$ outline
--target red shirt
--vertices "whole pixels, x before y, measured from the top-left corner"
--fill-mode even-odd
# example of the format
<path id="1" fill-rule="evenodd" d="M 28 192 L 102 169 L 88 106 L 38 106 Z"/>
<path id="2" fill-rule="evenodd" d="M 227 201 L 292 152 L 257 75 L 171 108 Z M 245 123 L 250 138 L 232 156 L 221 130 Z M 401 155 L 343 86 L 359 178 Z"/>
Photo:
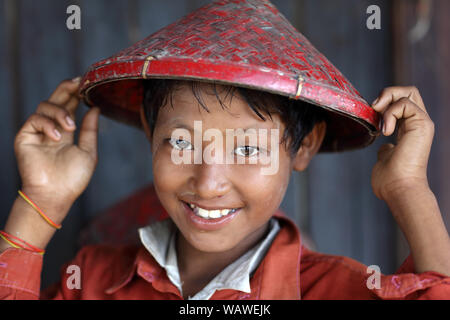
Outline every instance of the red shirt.
<path id="1" fill-rule="evenodd" d="M 368 289 L 367 280 L 372 274 L 367 272 L 367 267 L 356 261 L 346 257 L 322 254 L 309 250 L 301 244 L 300 234 L 295 224 L 278 211 L 276 215 L 279 220 L 281 229 L 251 279 L 251 294 L 229 289 L 215 292 L 211 299 L 450 299 L 450 277 L 434 272 L 414 273 L 412 258 L 408 258 L 395 275 L 381 275 L 381 289 Z M 0 254 L 0 299 L 182 299 L 177 288 L 169 280 L 165 272 L 142 245 L 125 245 L 121 246 L 103 245 L 90 245 L 82 248 L 73 261 L 62 268 L 61 283 L 39 293 L 43 256 L 20 249 L 10 248 Z M 66 267 L 71 264 L 79 266 L 81 273 L 81 289 L 69 289 L 66 283 L 71 274 L 66 273 Z"/>

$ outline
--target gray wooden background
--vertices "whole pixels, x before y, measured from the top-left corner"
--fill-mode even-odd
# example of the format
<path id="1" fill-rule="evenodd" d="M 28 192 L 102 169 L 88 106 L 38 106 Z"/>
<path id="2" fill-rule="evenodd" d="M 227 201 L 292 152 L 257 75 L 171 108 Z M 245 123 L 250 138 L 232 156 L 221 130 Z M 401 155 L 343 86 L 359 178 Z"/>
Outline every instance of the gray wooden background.
<path id="1" fill-rule="evenodd" d="M 0 0 L 0 147 L 0 223 L 3 227 L 20 185 L 13 149 L 14 136 L 24 122 L 34 111 L 39 102 L 46 99 L 61 80 L 83 74 L 89 65 L 130 45 L 208 2 L 207 0 L 98 0 L 94 1 L 32 0 Z M 447 140 L 449 76 L 443 73 L 449 70 L 449 44 L 442 41 L 450 30 L 449 23 L 440 12 L 450 9 L 447 1 L 315 0 L 273 0 L 274 4 L 302 33 L 342 71 L 370 103 L 383 87 L 395 84 L 416 84 L 423 93 L 424 99 L 436 124 L 436 138 L 430 163 L 430 184 L 438 196 L 446 223 L 450 225 L 449 168 L 450 149 Z M 408 251 L 386 205 L 373 195 L 370 183 L 371 170 L 376 161 L 376 152 L 381 144 L 391 141 L 386 138 L 381 138 L 364 150 L 335 154 L 318 155 L 306 172 L 293 174 L 282 208 L 298 223 L 304 233 L 310 235 L 319 251 L 352 257 L 368 265 L 373 264 L 379 265 L 383 273 L 393 273 Z M 58 279 L 61 265 L 73 257 L 77 250 L 76 240 L 79 230 L 93 218 L 119 200 L 152 181 L 151 158 L 149 145 L 142 132 L 101 116 L 99 138 L 99 164 L 88 189 L 77 201 L 64 222 L 64 228 L 58 231 L 50 243 L 44 261 L 43 288 Z M 416 43 L 408 42 L 407 34 L 417 21 L 417 6 L 424 3 L 431 5 L 432 28 Z M 71 31 L 66 28 L 66 9 L 72 3 L 81 7 L 81 30 Z M 381 8 L 382 30 L 366 29 L 367 7 L 376 3 Z M 81 106 L 78 112 L 78 121 L 88 108 Z M 424 60 L 431 61 L 429 65 L 420 64 Z"/>

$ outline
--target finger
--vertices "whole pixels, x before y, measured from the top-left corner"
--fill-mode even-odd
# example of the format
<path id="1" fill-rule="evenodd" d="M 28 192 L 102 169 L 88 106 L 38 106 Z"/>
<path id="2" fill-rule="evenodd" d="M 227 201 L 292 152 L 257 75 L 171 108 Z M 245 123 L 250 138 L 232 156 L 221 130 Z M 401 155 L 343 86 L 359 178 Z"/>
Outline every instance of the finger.
<path id="1" fill-rule="evenodd" d="M 86 151 L 95 159 L 97 159 L 97 150 L 98 128 L 98 123 L 100 111 L 99 107 L 94 107 L 87 112 L 84 117 L 81 125 L 79 139 L 79 148 Z"/>
<path id="2" fill-rule="evenodd" d="M 65 80 L 61 82 L 52 94 L 48 100 L 50 102 L 57 105 L 65 106 L 70 100 L 74 98 L 79 100 L 77 93 L 79 85 L 81 78 L 78 77 L 72 80 Z M 70 110 L 70 112 L 74 112 L 74 110 Z"/>
<path id="3" fill-rule="evenodd" d="M 42 101 L 38 106 L 36 113 L 43 115 L 51 119 L 55 119 L 63 129 L 72 132 L 76 129 L 75 123 L 71 117 L 69 112 L 65 109 L 59 106 L 46 101 Z"/>
<path id="4" fill-rule="evenodd" d="M 65 106 L 65 109 L 69 112 L 72 119 L 75 120 L 76 118 L 76 112 L 78 107 L 80 103 L 80 99 L 76 96 L 72 96 L 72 97 L 69 101 Z"/>
<path id="5" fill-rule="evenodd" d="M 74 121 L 76 118 L 76 112 L 80 102 L 80 100 L 77 95 L 73 95 L 68 102 L 64 105 L 62 107 L 68 111 L 70 115 L 70 116 Z"/>
<path id="6" fill-rule="evenodd" d="M 427 132 L 432 132 L 433 123 L 426 112 L 425 112 L 418 106 L 413 102 L 407 98 L 402 98 L 394 103 L 390 105 L 388 109 L 384 112 L 383 116 L 384 126 L 384 135 L 388 136 L 392 134 L 395 130 L 397 122 L 400 120 L 404 121 L 404 127 L 405 131 L 415 130 L 419 130 L 423 134 Z"/>
<path id="7" fill-rule="evenodd" d="M 61 133 L 57 127 L 57 123 L 53 120 L 43 115 L 33 114 L 28 119 L 21 131 L 24 133 L 35 134 L 40 134 L 38 133 L 44 134 L 50 138 L 55 141 L 60 141 L 61 137 Z"/>
<path id="8" fill-rule="evenodd" d="M 403 98 L 408 98 L 418 106 L 422 111 L 427 112 L 424 104 L 418 89 L 412 86 L 406 87 L 394 86 L 396 87 L 388 87 L 382 90 L 382 91 L 378 98 L 374 101 L 372 105 L 373 109 L 379 112 L 383 113 L 390 104 L 395 102 Z"/>
<path id="9" fill-rule="evenodd" d="M 403 98 L 398 101 L 390 105 L 383 115 L 385 127 L 385 135 L 389 137 L 395 130 L 397 125 L 398 131 L 396 139 L 395 156 L 399 159 L 408 159 L 409 164 L 412 164 L 426 172 L 427 163 L 430 152 L 434 134 L 434 124 L 426 112 L 425 112 L 413 102 L 407 98 Z"/>

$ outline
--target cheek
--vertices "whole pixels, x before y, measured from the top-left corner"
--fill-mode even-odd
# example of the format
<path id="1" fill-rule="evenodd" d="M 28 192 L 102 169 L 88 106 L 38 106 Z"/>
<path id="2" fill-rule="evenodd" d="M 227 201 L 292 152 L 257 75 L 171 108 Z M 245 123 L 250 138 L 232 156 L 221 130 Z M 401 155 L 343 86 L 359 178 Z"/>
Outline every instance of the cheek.
<path id="1" fill-rule="evenodd" d="M 275 213 L 282 201 L 284 195 L 286 191 L 288 182 L 288 178 L 279 179 L 282 177 L 278 176 L 261 176 L 255 179 L 254 186 L 251 191 L 247 191 L 248 197 L 252 198 L 254 203 L 258 206 L 258 214 L 265 217 L 270 216 Z"/>
<path id="2" fill-rule="evenodd" d="M 233 234 L 238 238 L 242 238 L 253 232 L 266 223 L 279 208 L 285 194 L 289 180 L 288 170 L 280 170 L 276 175 L 261 175 L 259 169 L 250 167 L 240 170 L 236 170 L 234 177 L 234 182 L 235 191 L 241 195 L 246 204 L 247 208 L 244 214 L 240 217 L 239 226 L 234 225 Z"/>
<path id="3" fill-rule="evenodd" d="M 250 202 L 262 210 L 269 211 L 268 214 L 274 213 L 277 209 L 282 200 L 287 188 L 289 182 L 290 174 L 289 166 L 281 162 L 277 173 L 272 175 L 267 175 L 261 174 L 261 168 L 256 167 L 252 168 L 251 167 L 244 170 L 239 174 L 241 183 L 239 185 L 239 192 L 247 197 Z"/>
<path id="4" fill-rule="evenodd" d="M 185 165 L 177 165 L 171 161 L 170 153 L 164 152 L 166 151 L 161 149 L 153 154 L 152 162 L 153 162 L 152 169 L 153 167 L 153 183 L 155 187 L 159 194 L 163 197 L 165 193 L 176 193 L 177 190 L 183 182 L 187 173 Z"/>

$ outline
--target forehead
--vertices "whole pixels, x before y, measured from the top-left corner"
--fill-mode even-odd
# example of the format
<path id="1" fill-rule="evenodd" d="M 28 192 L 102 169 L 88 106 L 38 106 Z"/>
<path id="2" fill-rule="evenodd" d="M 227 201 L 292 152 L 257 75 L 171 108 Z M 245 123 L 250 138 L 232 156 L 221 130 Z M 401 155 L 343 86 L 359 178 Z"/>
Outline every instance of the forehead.
<path id="1" fill-rule="evenodd" d="M 183 82 L 175 84 L 167 98 L 165 104 L 159 111 L 157 122 L 159 126 L 170 126 L 176 123 L 190 122 L 194 120 L 200 120 L 208 122 L 236 127 L 274 128 L 278 128 L 281 124 L 279 116 L 273 112 L 271 113 L 272 119 L 266 114 L 263 111 L 259 110 L 266 120 L 261 119 L 250 106 L 246 99 L 240 94 L 239 90 L 235 87 L 225 85 L 199 82 Z"/>

